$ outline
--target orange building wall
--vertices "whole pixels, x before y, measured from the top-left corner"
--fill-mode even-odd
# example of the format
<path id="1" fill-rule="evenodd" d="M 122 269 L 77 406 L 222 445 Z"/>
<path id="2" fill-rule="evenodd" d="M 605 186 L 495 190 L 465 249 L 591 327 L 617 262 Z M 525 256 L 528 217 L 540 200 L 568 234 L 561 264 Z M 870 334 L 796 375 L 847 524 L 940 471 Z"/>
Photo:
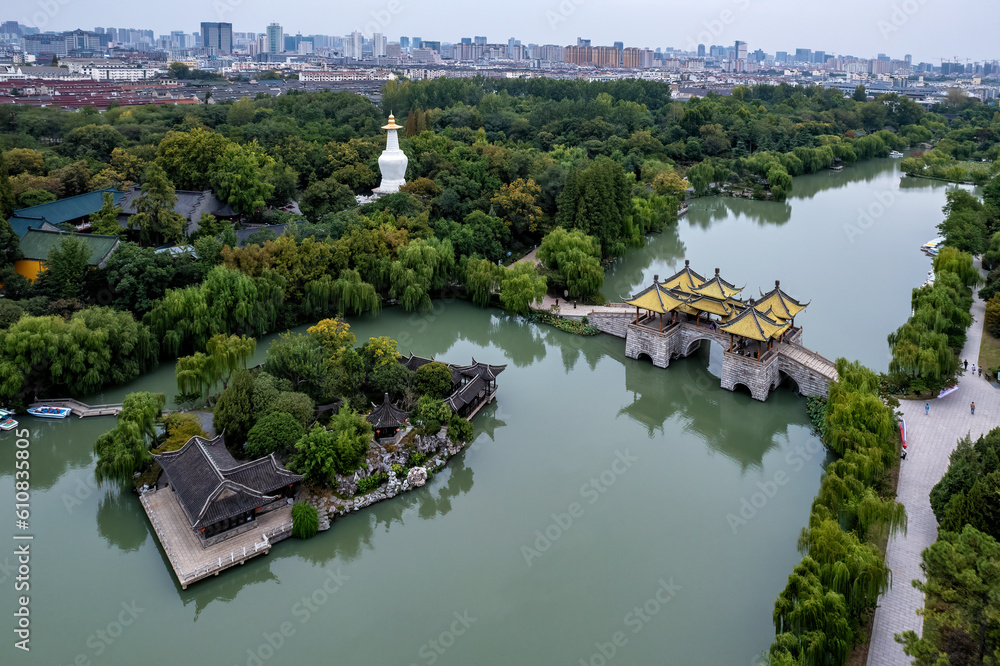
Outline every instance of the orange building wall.
<path id="1" fill-rule="evenodd" d="M 17 260 L 14 265 L 15 271 L 26 278 L 29 282 L 33 282 L 44 269 L 45 271 L 44 262 L 37 260 Z"/>

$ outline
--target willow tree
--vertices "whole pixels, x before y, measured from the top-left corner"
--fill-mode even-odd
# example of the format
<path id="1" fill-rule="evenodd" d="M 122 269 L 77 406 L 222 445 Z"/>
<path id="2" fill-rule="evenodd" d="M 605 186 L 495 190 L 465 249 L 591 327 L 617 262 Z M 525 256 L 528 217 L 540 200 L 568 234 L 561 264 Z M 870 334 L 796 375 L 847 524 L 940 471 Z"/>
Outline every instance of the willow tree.
<path id="1" fill-rule="evenodd" d="M 165 395 L 146 392 L 128 394 L 123 403 L 123 407 L 117 418 L 117 426 L 100 436 L 94 446 L 94 450 L 98 457 L 95 469 L 95 474 L 99 483 L 107 481 L 117 481 L 124 484 L 131 481 L 135 473 L 153 460 L 148 449 L 156 435 L 155 422 L 162 412 L 165 401 Z"/>
<path id="2" fill-rule="evenodd" d="M 381 300 L 374 286 L 364 281 L 358 271 L 351 269 L 344 269 L 336 280 L 327 275 L 304 285 L 304 295 L 303 304 L 306 310 L 318 315 L 326 315 L 334 313 L 356 315 L 368 312 L 377 313 L 381 306 Z"/>
<path id="3" fill-rule="evenodd" d="M 474 304 L 483 307 L 489 305 L 493 295 L 499 292 L 501 281 L 505 273 L 505 268 L 485 259 L 469 259 L 465 264 L 465 286 Z"/>
<path id="4" fill-rule="evenodd" d="M 777 637 L 771 648 L 772 663 L 841 664 L 845 662 L 854 637 L 844 596 L 826 587 L 822 582 L 820 564 L 806 556 L 794 569 L 785 588 L 776 600 L 773 617 Z"/>
<path id="5" fill-rule="evenodd" d="M 218 334 L 212 337 L 205 346 L 213 368 L 213 373 L 217 379 L 222 381 L 224 390 L 227 386 L 230 378 L 237 369 L 247 369 L 247 363 L 256 350 L 256 339 L 244 336 Z"/>
<path id="6" fill-rule="evenodd" d="M 600 262 L 600 246 L 596 238 L 587 235 L 578 229 L 571 231 L 558 227 L 543 238 L 536 255 L 557 277 L 560 283 L 565 284 L 571 298 L 578 298 L 590 296 L 599 292 L 604 282 L 604 272 Z"/>
<path id="7" fill-rule="evenodd" d="M 175 369 L 175 374 L 179 394 L 192 396 L 196 394 L 203 397 L 207 404 L 210 389 L 215 383 L 214 368 L 211 360 L 205 353 L 197 352 L 192 355 L 178 358 Z"/>
<path id="8" fill-rule="evenodd" d="M 399 250 L 397 260 L 393 261 L 390 268 L 390 295 L 398 299 L 407 311 L 423 310 L 428 311 L 431 307 L 431 292 L 440 290 L 445 286 L 455 265 L 454 250 L 450 241 L 434 239 L 415 239 Z"/>
<path id="9" fill-rule="evenodd" d="M 539 275 L 534 264 L 530 262 L 520 262 L 505 270 L 500 283 L 500 300 L 504 308 L 516 314 L 528 314 L 533 303 L 540 300 L 545 296 L 547 283 L 546 278 Z"/>

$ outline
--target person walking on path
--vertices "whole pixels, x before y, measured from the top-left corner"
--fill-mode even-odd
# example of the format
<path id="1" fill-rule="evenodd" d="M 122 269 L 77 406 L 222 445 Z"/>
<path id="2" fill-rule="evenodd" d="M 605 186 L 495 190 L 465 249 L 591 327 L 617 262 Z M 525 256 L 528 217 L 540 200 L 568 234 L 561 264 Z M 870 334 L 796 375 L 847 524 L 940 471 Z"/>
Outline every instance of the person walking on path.
<path id="1" fill-rule="evenodd" d="M 925 415 L 928 415 L 929 417 L 929 404 L 927 403 L 925 403 Z"/>
<path id="2" fill-rule="evenodd" d="M 982 369 L 981 364 L 978 370 L 978 373 L 979 377 L 982 377 Z"/>
<path id="3" fill-rule="evenodd" d="M 964 361 L 964 368 L 967 372 L 968 366 L 968 361 L 966 358 Z"/>
<path id="4" fill-rule="evenodd" d="M 975 404 L 974 400 L 971 404 L 971 415 L 974 415 L 975 413 Z"/>

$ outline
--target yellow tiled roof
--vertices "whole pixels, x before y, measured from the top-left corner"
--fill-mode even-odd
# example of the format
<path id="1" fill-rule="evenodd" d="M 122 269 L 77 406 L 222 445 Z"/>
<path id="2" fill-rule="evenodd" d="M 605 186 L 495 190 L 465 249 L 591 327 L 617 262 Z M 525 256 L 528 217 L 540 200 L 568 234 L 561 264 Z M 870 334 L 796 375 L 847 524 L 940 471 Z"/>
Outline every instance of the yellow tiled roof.
<path id="1" fill-rule="evenodd" d="M 694 288 L 694 293 L 703 294 L 722 300 L 732 297 L 743 290 L 721 278 L 719 274 L 719 269 L 716 269 L 715 275 Z"/>
<path id="2" fill-rule="evenodd" d="M 741 313 L 726 323 L 720 325 L 720 330 L 727 333 L 762 342 L 778 337 L 789 327 L 789 323 L 779 323 L 761 313 L 754 307 L 746 307 Z"/>
<path id="3" fill-rule="evenodd" d="M 662 288 L 655 283 L 638 294 L 626 303 L 646 310 L 663 314 L 677 309 L 684 301 Z"/>
<path id="4" fill-rule="evenodd" d="M 725 317 L 734 313 L 732 307 L 724 300 L 705 295 L 692 295 L 692 297 L 685 303 L 697 311 L 710 313 Z"/>
<path id="5" fill-rule="evenodd" d="M 770 308 L 774 316 L 784 319 L 790 319 L 807 307 L 808 303 L 803 304 L 792 298 L 785 293 L 780 289 L 779 281 L 775 281 L 775 288 L 766 294 L 762 294 L 756 306 L 763 311 Z"/>
<path id="6" fill-rule="evenodd" d="M 693 293 L 696 286 L 705 282 L 705 278 L 690 269 L 689 261 L 685 259 L 685 265 L 683 269 L 672 276 L 667 278 L 661 283 L 664 288 L 671 289 L 676 289 L 688 293 Z"/>

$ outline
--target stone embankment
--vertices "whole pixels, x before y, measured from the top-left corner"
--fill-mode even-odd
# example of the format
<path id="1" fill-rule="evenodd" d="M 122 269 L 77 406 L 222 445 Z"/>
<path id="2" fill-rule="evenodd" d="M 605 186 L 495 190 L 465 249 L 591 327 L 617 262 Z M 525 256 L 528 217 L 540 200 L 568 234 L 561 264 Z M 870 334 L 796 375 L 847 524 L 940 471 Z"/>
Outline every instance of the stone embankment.
<path id="1" fill-rule="evenodd" d="M 385 445 L 376 445 L 369 451 L 367 472 L 362 476 L 360 471 L 351 476 L 338 477 L 338 493 L 342 495 L 353 495 L 357 488 L 357 482 L 363 477 L 384 473 L 388 475 L 388 481 L 369 493 L 344 499 L 328 491 L 317 494 L 303 487 L 296 499 L 310 504 L 316 508 L 319 514 L 320 532 L 329 529 L 331 521 L 352 511 L 357 511 L 425 484 L 429 474 L 443 467 L 449 459 L 464 448 L 464 444 L 452 442 L 447 436 L 447 428 L 434 436 L 415 436 L 414 443 L 417 451 L 428 457 L 422 465 L 409 468 L 405 479 L 398 479 L 392 465 L 407 465 L 410 449 L 401 446 Z"/>

